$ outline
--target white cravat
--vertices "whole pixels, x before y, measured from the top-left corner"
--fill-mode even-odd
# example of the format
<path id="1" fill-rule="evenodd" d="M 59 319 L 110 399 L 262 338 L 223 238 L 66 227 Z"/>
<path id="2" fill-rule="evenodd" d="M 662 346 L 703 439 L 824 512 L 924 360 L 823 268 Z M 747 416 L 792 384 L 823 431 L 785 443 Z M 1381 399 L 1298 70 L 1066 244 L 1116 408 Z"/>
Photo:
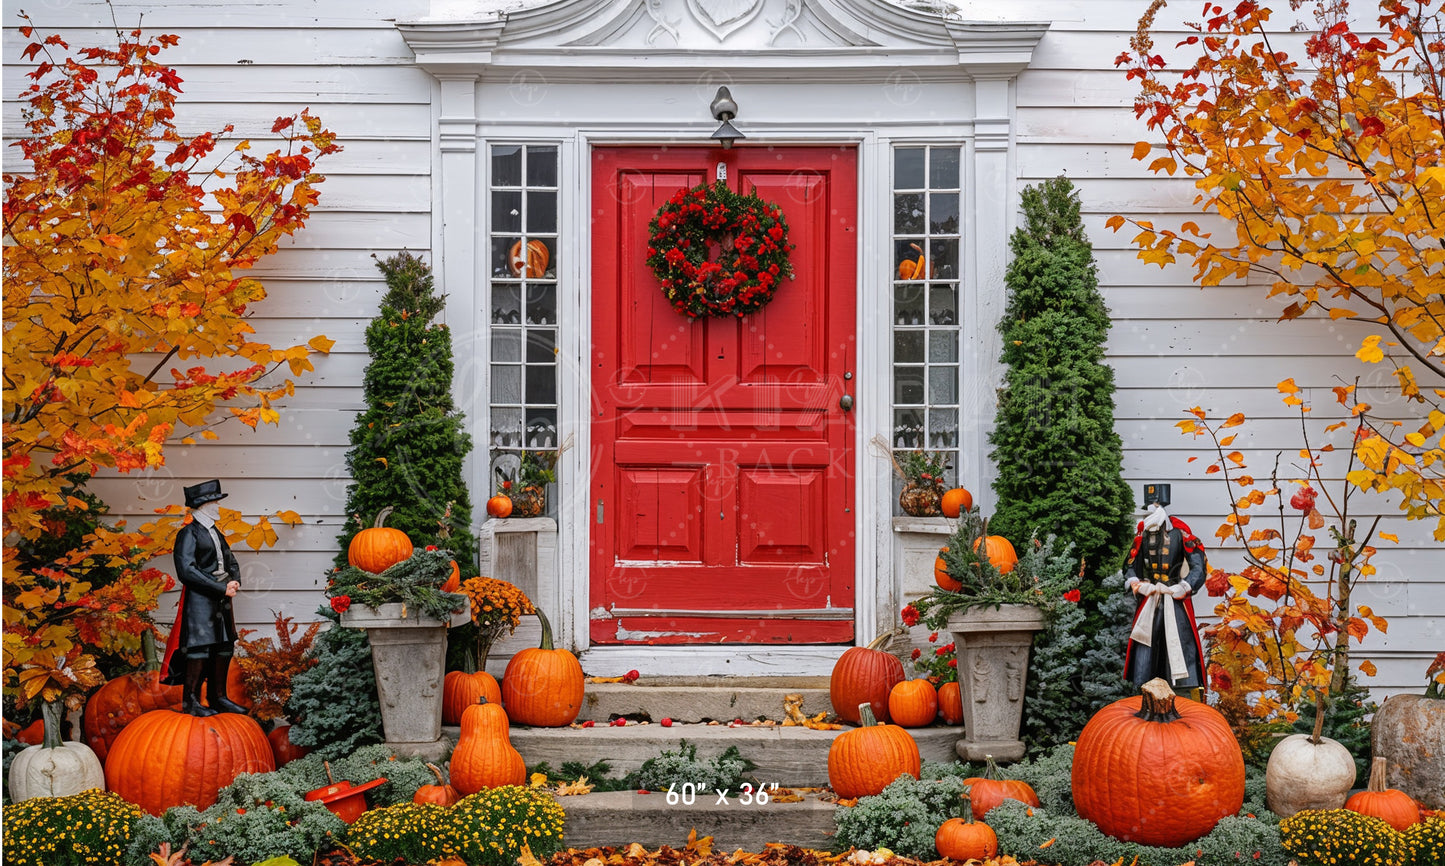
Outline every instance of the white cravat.
<path id="1" fill-rule="evenodd" d="M 212 577 L 221 578 L 227 577 L 228 573 L 225 566 L 224 555 L 220 540 L 213 521 L 209 516 L 199 511 L 194 511 L 193 515 L 198 523 L 205 528 L 216 552 L 216 566 L 212 573 Z"/>

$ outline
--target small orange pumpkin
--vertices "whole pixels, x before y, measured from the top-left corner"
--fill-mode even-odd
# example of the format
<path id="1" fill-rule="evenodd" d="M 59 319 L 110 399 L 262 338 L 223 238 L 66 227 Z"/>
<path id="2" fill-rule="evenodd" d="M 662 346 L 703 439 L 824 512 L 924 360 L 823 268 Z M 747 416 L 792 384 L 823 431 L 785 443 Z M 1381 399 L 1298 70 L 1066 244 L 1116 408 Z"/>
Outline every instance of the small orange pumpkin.
<path id="1" fill-rule="evenodd" d="M 1040 806 L 1040 801 L 1034 789 L 1025 782 L 997 778 L 997 768 L 991 756 L 986 756 L 985 776 L 965 778 L 964 782 L 970 789 L 973 817 L 978 820 L 983 820 L 988 811 L 999 805 L 1005 800 L 1015 800 L 1031 806 Z"/>
<path id="2" fill-rule="evenodd" d="M 962 513 L 972 510 L 973 500 L 971 493 L 966 488 L 958 487 L 949 490 L 944 493 L 941 502 L 941 510 L 944 517 L 957 519 Z"/>
<path id="3" fill-rule="evenodd" d="M 948 819 L 937 830 L 935 836 L 935 847 L 941 857 L 957 861 L 988 860 L 996 856 L 999 847 L 996 833 L 986 824 L 975 821 L 971 804 L 971 789 L 965 786 L 961 798 L 961 816 Z"/>
<path id="4" fill-rule="evenodd" d="M 895 656 L 879 648 L 891 640 L 895 633 L 889 632 L 880 636 L 865 647 L 853 647 L 845 651 L 835 664 L 830 677 L 830 698 L 835 714 L 845 722 L 860 723 L 856 707 L 859 703 L 867 702 L 874 717 L 883 721 L 888 721 L 888 697 L 893 687 L 906 678 L 901 661 Z"/>
<path id="5" fill-rule="evenodd" d="M 510 744 L 508 715 L 502 706 L 482 698 L 479 702 L 468 707 L 462 715 L 460 736 L 452 755 L 450 769 L 452 785 L 460 795 L 467 796 L 484 789 L 510 785 L 523 785 L 526 780 L 526 768 L 522 755 Z"/>
<path id="6" fill-rule="evenodd" d="M 942 589 L 955 592 L 962 589 L 963 584 L 951 576 L 947 569 L 947 564 L 941 555 L 950 549 L 946 546 L 940 549 L 940 555 L 935 559 L 934 568 L 934 575 L 935 583 Z"/>
<path id="7" fill-rule="evenodd" d="M 445 582 L 441 585 L 440 590 L 444 592 L 458 592 L 460 589 L 460 571 L 458 563 L 453 559 L 450 564 L 451 566 L 451 573 Z"/>
<path id="8" fill-rule="evenodd" d="M 289 737 L 290 725 L 282 725 L 273 729 L 266 735 L 270 744 L 275 764 L 278 769 L 288 763 L 310 753 L 310 749 L 293 744 Z"/>
<path id="9" fill-rule="evenodd" d="M 352 539 L 348 547 L 347 556 L 349 564 L 366 572 L 377 574 L 410 557 L 413 551 L 413 544 L 406 534 L 398 529 L 385 527 L 384 522 L 394 509 L 391 505 L 380 511 L 372 527 L 360 531 Z"/>
<path id="10" fill-rule="evenodd" d="M 941 684 L 938 688 L 938 698 L 939 710 L 945 722 L 950 725 L 959 725 L 963 723 L 964 716 L 961 698 L 961 689 L 957 680 Z"/>
<path id="11" fill-rule="evenodd" d="M 498 494 L 488 499 L 486 506 L 486 511 L 488 515 L 500 519 L 506 519 L 512 512 L 513 506 L 510 497 L 503 494 Z"/>
<path id="12" fill-rule="evenodd" d="M 443 691 L 442 720 L 444 724 L 451 725 L 459 724 L 463 714 L 468 707 L 477 703 L 479 698 L 485 697 L 488 702 L 500 705 L 503 701 L 500 686 L 492 675 L 484 671 L 469 672 L 457 671 L 449 671 L 444 678 Z"/>
<path id="13" fill-rule="evenodd" d="M 888 702 L 890 719 L 897 725 L 910 728 L 927 726 L 934 721 L 938 714 L 937 691 L 928 679 L 906 680 L 895 685 L 890 692 Z"/>
<path id="14" fill-rule="evenodd" d="M 434 764 L 427 762 L 426 767 L 433 772 L 437 779 L 437 785 L 424 785 L 418 788 L 413 797 L 413 803 L 429 803 L 445 807 L 449 807 L 453 805 L 461 798 L 456 788 L 446 782 L 440 769 Z"/>
<path id="15" fill-rule="evenodd" d="M 926 259 L 923 250 L 919 244 L 914 243 L 909 245 L 918 255 L 916 261 L 910 257 L 902 260 L 898 268 L 898 280 L 923 280 L 927 275 Z"/>
<path id="16" fill-rule="evenodd" d="M 510 258 L 511 268 L 515 276 L 522 276 L 531 279 L 544 277 L 550 258 L 550 253 L 545 243 L 540 240 L 534 239 L 527 242 L 525 258 L 522 253 L 522 244 L 521 240 L 516 241 L 510 249 Z"/>
<path id="17" fill-rule="evenodd" d="M 523 649 L 514 655 L 505 669 L 501 686 L 503 704 L 510 719 L 516 723 L 544 727 L 562 727 L 570 724 L 580 712 L 584 691 L 584 674 L 576 656 L 567 650 L 554 648 L 551 624 L 539 607 L 536 611 L 541 627 L 540 647 Z"/>
<path id="18" fill-rule="evenodd" d="M 848 799 L 877 794 L 901 775 L 910 775 L 917 780 L 921 770 L 921 759 L 918 746 L 909 733 L 900 726 L 877 723 L 868 703 L 860 703 L 857 709 L 861 722 L 861 727 L 838 734 L 830 745 L 827 762 L 829 783 L 839 798 Z"/>
<path id="19" fill-rule="evenodd" d="M 973 551 L 978 552 L 980 541 L 984 544 L 985 558 L 1001 573 L 1006 574 L 1011 572 L 1017 564 L 1018 557 L 1012 545 L 1006 538 L 996 535 L 989 535 L 983 538 L 975 540 Z"/>
<path id="20" fill-rule="evenodd" d="M 1346 802 L 1344 808 L 1362 814 L 1379 818 L 1401 832 L 1420 821 L 1420 806 L 1409 794 L 1403 791 L 1386 787 L 1388 759 L 1376 756 L 1372 762 L 1370 775 L 1366 790 L 1351 796 Z"/>

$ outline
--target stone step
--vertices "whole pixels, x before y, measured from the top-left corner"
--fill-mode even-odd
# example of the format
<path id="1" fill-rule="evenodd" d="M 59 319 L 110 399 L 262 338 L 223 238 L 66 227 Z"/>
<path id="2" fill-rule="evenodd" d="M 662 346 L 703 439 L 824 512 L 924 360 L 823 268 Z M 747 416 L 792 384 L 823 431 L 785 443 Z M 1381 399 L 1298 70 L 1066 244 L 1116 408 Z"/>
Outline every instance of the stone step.
<path id="1" fill-rule="evenodd" d="M 644 677 L 633 683 L 588 683 L 578 721 L 606 722 L 619 717 L 656 722 L 666 718 L 684 722 L 745 720 L 749 722 L 762 718 L 780 721 L 784 718 L 785 697 L 796 694 L 802 698 L 801 710 L 809 716 L 832 711 L 827 678 L 714 678 L 668 678 Z"/>
<path id="2" fill-rule="evenodd" d="M 651 850 L 665 844 L 681 851 L 694 829 L 698 838 L 713 836 L 713 851 L 761 851 L 765 843 L 775 842 L 825 850 L 832 847 L 835 831 L 834 812 L 837 807 L 814 793 L 806 793 L 800 802 L 743 803 L 735 791 L 729 793 L 726 803 L 720 803 L 716 794 L 698 795 L 690 805 L 679 796 L 671 802 L 665 794 L 624 791 L 557 798 L 565 813 L 564 840 L 569 847 L 626 846 L 636 842 Z"/>
<path id="3" fill-rule="evenodd" d="M 604 760 L 610 765 L 613 778 L 639 769 L 644 762 L 665 750 L 678 751 L 682 739 L 696 746 L 699 760 L 716 756 L 735 744 L 743 757 L 757 765 L 749 774 L 760 783 L 777 783 L 785 787 L 827 785 L 827 752 L 834 738 L 845 731 L 821 731 L 801 727 L 676 724 L 666 728 L 659 724 L 632 724 L 622 727 L 599 724 L 591 728 L 540 728 L 512 726 L 511 741 L 530 767 L 542 761 L 557 769 L 570 760 L 588 765 Z M 955 746 L 963 731 L 962 727 L 938 725 L 910 730 L 924 760 L 950 762 L 956 759 Z M 458 728 L 447 731 L 454 740 Z"/>

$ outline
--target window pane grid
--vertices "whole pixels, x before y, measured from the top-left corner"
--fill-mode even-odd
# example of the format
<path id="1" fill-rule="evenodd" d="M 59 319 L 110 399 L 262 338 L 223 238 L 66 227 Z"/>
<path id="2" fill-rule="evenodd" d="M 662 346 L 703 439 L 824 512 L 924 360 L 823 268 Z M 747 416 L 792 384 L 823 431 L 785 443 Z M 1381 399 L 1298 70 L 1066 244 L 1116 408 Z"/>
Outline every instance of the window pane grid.
<path id="1" fill-rule="evenodd" d="M 961 147 L 933 145 L 896 147 L 893 152 L 893 343 L 893 428 L 890 443 L 895 450 L 923 449 L 948 452 L 950 465 L 946 483 L 951 487 L 958 482 L 960 435 L 959 423 L 961 216 L 962 210 Z"/>
<path id="2" fill-rule="evenodd" d="M 490 147 L 489 204 L 491 219 L 489 243 L 491 348 L 490 431 L 491 463 L 514 469 L 522 450 L 557 449 L 558 241 L 558 149 L 556 145 L 494 144 Z"/>

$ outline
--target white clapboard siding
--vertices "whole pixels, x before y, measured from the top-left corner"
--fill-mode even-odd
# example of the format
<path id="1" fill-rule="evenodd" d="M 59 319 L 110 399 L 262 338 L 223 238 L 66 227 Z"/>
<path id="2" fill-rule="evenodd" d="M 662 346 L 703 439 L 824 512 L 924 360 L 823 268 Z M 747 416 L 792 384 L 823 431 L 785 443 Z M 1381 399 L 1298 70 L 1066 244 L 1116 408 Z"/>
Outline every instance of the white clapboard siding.
<path id="1" fill-rule="evenodd" d="M 438 233 L 432 98 L 438 86 L 417 68 L 393 21 L 427 16 L 431 0 L 321 0 L 293 5 L 245 2 L 214 6 L 182 0 L 116 0 L 115 15 L 124 28 L 143 13 L 146 31 L 178 33 L 182 43 L 162 56 L 187 79 L 177 121 L 185 132 L 232 124 L 264 152 L 273 118 L 310 107 L 346 148 L 322 162 L 321 199 L 309 226 L 249 272 L 267 286 L 268 298 L 251 310 L 259 338 L 281 347 L 324 334 L 337 342 L 331 354 L 314 358 L 315 370 L 294 376 L 297 394 L 277 401 L 282 421 L 251 431 L 234 421 L 221 425 L 221 439 L 168 447 L 166 467 L 94 482 L 117 515 L 137 525 L 181 498 L 180 487 L 219 476 L 234 507 L 251 517 L 287 508 L 302 515 L 301 527 L 279 527 L 276 548 L 240 554 L 247 587 L 237 604 L 243 624 L 269 636 L 274 612 L 312 621 L 343 523 L 350 429 L 363 406 L 364 330 L 385 288 L 373 261 L 405 248 L 429 256 Z M 1124 476 L 1134 489 L 1151 480 L 1173 484 L 1174 509 L 1205 541 L 1212 568 L 1239 568 L 1239 550 L 1213 537 L 1237 490 L 1204 471 L 1214 456 L 1205 440 L 1182 435 L 1175 425 L 1195 405 L 1217 418 L 1243 411 L 1249 419 L 1236 443 L 1255 477 L 1265 477 L 1277 451 L 1287 468 L 1300 446 L 1298 416 L 1281 402 L 1275 383 L 1292 377 L 1322 420 L 1335 411 L 1332 387 L 1358 378 L 1371 403 L 1387 414 L 1400 409 L 1386 365 L 1363 366 L 1352 357 L 1364 329 L 1320 319 L 1278 323 L 1285 300 L 1267 297 L 1267 280 L 1254 276 L 1200 289 L 1187 262 L 1163 268 L 1137 260 L 1132 225 L 1113 232 L 1105 224 L 1117 213 L 1175 227 L 1188 220 L 1220 239 L 1233 236 L 1230 224 L 1199 209 L 1192 179 L 1157 177 L 1132 156 L 1135 142 L 1163 140 L 1133 115 L 1136 86 L 1112 62 L 1127 45 L 1148 0 L 955 0 L 961 19 L 1052 22 L 1016 87 L 1013 165 L 1019 187 L 1066 173 L 1079 190 L 1102 290 L 1115 323 L 1107 348 L 1116 379 L 1116 419 L 1125 447 Z M 1421 689 L 1427 660 L 1445 646 L 1445 557 L 1428 524 L 1401 520 L 1393 498 L 1356 495 L 1351 508 L 1358 515 L 1382 514 L 1380 530 L 1398 535 L 1398 545 L 1380 541 L 1376 575 L 1360 583 L 1355 597 L 1392 621 L 1387 635 L 1371 633 L 1355 656 L 1375 661 L 1377 696 Z M 107 39 L 111 11 L 99 0 L 75 0 L 31 9 L 42 33 L 58 30 L 76 46 Z M 882 131 L 898 120 L 878 91 L 846 83 L 784 84 L 811 100 L 848 100 L 860 121 Z M 663 124 L 675 119 L 671 83 L 638 86 L 634 121 Z M 1181 22 L 1198 14 L 1197 4 L 1172 4 L 1161 12 L 1158 50 L 1177 63 L 1172 46 L 1189 33 Z M 472 395 L 480 348 L 457 345 L 457 393 Z M 6 81 L 23 81 L 22 40 L 12 27 L 3 34 Z M 497 673 L 509 652 L 537 641 L 531 622 L 491 655 Z M 20 115 L 14 86 L 4 96 L 5 143 L 13 141 Z M 989 405 L 980 417 L 965 419 L 965 429 L 980 436 L 993 424 Z M 483 118 L 509 118 L 515 106 L 482 104 Z M 6 171 L 22 170 L 15 147 L 4 149 Z M 613 121 L 587 106 L 577 123 Z M 1299 36 L 1282 36 L 1276 46 L 1298 54 Z M 1337 454 L 1325 467 L 1331 479 L 1342 471 Z M 469 318 L 465 305 L 453 305 L 448 316 Z"/>

